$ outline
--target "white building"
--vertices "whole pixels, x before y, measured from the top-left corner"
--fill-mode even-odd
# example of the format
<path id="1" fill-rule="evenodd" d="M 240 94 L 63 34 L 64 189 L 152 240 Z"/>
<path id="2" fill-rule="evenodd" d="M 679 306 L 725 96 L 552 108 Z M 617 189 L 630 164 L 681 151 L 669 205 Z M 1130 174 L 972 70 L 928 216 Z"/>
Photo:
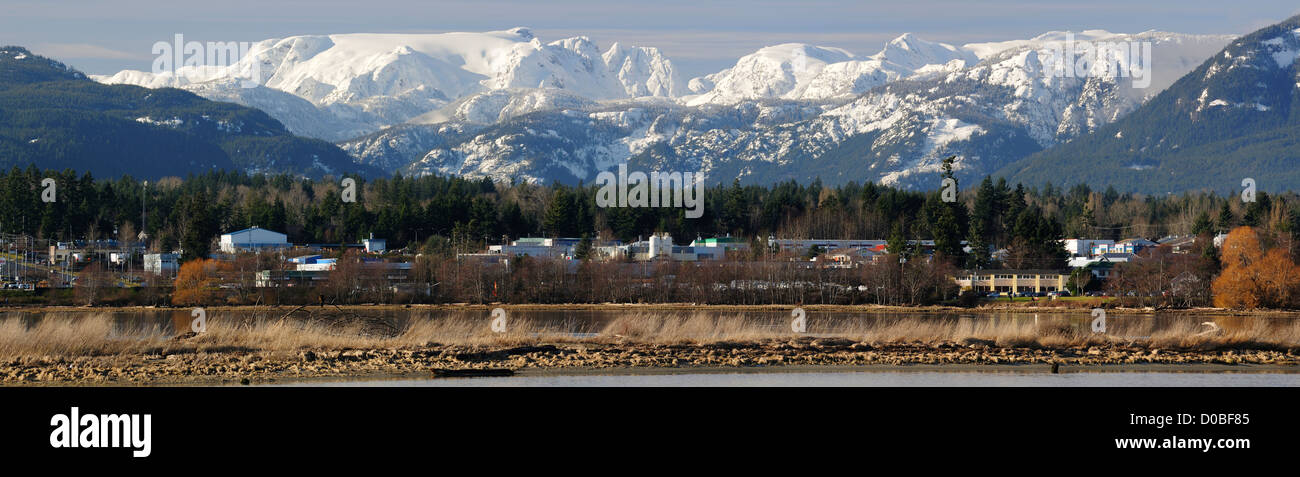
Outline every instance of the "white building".
<path id="1" fill-rule="evenodd" d="M 512 256 L 558 257 L 572 257 L 575 253 L 577 244 L 582 240 L 579 238 L 521 238 L 506 245 L 492 245 L 488 247 L 489 253 L 502 254 Z"/>
<path id="2" fill-rule="evenodd" d="M 1092 256 L 1093 249 L 1098 246 L 1109 246 L 1115 244 L 1114 240 L 1097 239 L 1083 239 L 1069 238 L 1062 241 L 1065 249 L 1069 252 L 1070 256 L 1075 257 L 1081 257 Z"/>
<path id="3" fill-rule="evenodd" d="M 162 275 L 165 273 L 170 273 L 174 274 L 179 268 L 179 255 L 172 253 L 164 253 L 160 254 L 145 254 L 143 257 L 143 265 L 146 273 L 152 273 L 156 275 Z"/>
<path id="4" fill-rule="evenodd" d="M 255 227 L 221 235 L 220 244 L 220 250 L 225 253 L 236 253 L 242 251 L 258 251 L 268 249 L 281 249 L 290 247 L 285 234 Z"/>
<path id="5" fill-rule="evenodd" d="M 113 264 L 119 266 L 124 265 L 131 260 L 132 253 L 128 251 L 129 252 L 110 252 L 109 257 L 110 257 L 109 261 Z"/>
<path id="6" fill-rule="evenodd" d="M 364 248 L 367 253 L 383 253 L 386 249 L 386 239 L 376 239 L 372 236 L 367 239 L 363 239 Z"/>
<path id="7" fill-rule="evenodd" d="M 639 241 L 629 244 L 597 247 L 597 251 L 601 256 L 614 259 L 629 258 L 635 261 L 652 261 L 656 260 L 671 261 L 682 261 L 717 260 L 724 258 L 726 253 L 726 247 L 715 244 L 702 246 L 690 245 L 674 245 L 671 235 L 664 233 L 652 235 L 648 240 Z"/>

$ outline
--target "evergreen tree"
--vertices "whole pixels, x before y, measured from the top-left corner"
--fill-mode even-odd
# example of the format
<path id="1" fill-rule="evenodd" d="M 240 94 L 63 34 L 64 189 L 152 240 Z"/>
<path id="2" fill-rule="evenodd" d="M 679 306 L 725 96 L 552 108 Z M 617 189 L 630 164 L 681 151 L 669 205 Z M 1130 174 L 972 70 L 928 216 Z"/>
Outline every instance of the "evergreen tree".
<path id="1" fill-rule="evenodd" d="M 1229 202 L 1225 201 L 1220 209 L 1216 223 L 1219 233 L 1225 233 L 1236 226 L 1236 219 L 1231 209 Z"/>
<path id="2" fill-rule="evenodd" d="M 574 254 L 576 259 L 583 260 L 585 261 L 590 259 L 594 250 L 593 243 L 589 236 L 587 234 L 583 234 L 581 239 L 575 247 L 575 251 Z"/>
<path id="3" fill-rule="evenodd" d="M 1214 225 L 1208 213 L 1204 211 L 1202 211 L 1195 220 L 1191 229 L 1191 233 L 1196 236 L 1199 236 L 1213 233 Z"/>
<path id="4" fill-rule="evenodd" d="M 726 198 L 721 215 L 722 225 L 727 232 L 744 235 L 748 226 L 748 206 L 743 190 L 740 186 L 738 178 L 733 180 L 731 187 L 726 191 Z"/>
<path id="5" fill-rule="evenodd" d="M 213 238 L 217 233 L 215 222 L 212 218 L 212 212 L 204 198 L 195 195 L 188 198 L 183 207 L 182 224 L 180 243 L 182 250 L 181 262 L 186 262 L 198 259 L 207 259 L 211 252 L 210 245 Z"/>
<path id="6" fill-rule="evenodd" d="M 818 245 L 814 245 L 809 248 L 805 254 L 804 258 L 810 260 L 814 258 L 819 257 L 826 252 Z"/>
<path id="7" fill-rule="evenodd" d="M 909 258 L 912 254 L 912 248 L 911 243 L 906 234 L 906 229 L 903 221 L 899 220 L 894 223 L 886 245 L 888 253 L 899 255 L 905 258 Z"/>
<path id="8" fill-rule="evenodd" d="M 581 212 L 573 194 L 564 186 L 558 186 L 545 213 L 543 222 L 544 232 L 552 237 L 572 237 L 578 235 L 579 231 L 578 225 Z"/>
<path id="9" fill-rule="evenodd" d="M 961 242 L 964 235 L 963 231 L 968 230 L 968 212 L 964 203 L 960 201 L 946 202 L 942 200 L 942 190 L 930 196 L 936 201 L 935 215 L 931 217 L 933 221 L 930 226 L 935 244 L 935 251 L 945 257 L 954 261 L 959 264 L 963 262 L 965 253 Z M 942 177 L 946 179 L 951 179 L 954 189 L 958 188 L 958 183 L 951 168 L 956 156 L 950 156 L 944 160 Z"/>
<path id="10" fill-rule="evenodd" d="M 974 205 L 971 213 L 968 240 L 969 244 L 972 249 L 971 266 L 978 267 L 984 267 L 989 265 L 991 261 L 990 249 L 992 245 L 998 221 L 999 195 L 990 177 L 986 176 L 977 189 Z"/>
<path id="11" fill-rule="evenodd" d="M 1241 221 L 1241 225 L 1256 227 L 1260 226 L 1271 207 L 1271 200 L 1269 196 L 1266 192 L 1261 191 L 1257 193 L 1256 200 L 1247 204 L 1246 208 Z"/>

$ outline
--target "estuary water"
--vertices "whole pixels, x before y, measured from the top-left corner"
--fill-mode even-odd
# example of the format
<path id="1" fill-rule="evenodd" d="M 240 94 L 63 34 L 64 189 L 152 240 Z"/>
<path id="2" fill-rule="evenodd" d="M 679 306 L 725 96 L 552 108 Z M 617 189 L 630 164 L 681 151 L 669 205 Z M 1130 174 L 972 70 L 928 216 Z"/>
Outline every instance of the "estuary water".
<path id="1" fill-rule="evenodd" d="M 1040 372 L 966 371 L 837 371 L 784 372 L 780 371 L 639 373 L 631 374 L 554 374 L 530 376 L 455 378 L 401 378 L 328 381 L 317 380 L 272 384 L 278 386 L 438 387 L 1170 387 L 1300 387 L 1300 372 L 1232 372 L 1216 371 L 1194 372 L 1134 371 L 1069 372 L 1058 374 Z"/>

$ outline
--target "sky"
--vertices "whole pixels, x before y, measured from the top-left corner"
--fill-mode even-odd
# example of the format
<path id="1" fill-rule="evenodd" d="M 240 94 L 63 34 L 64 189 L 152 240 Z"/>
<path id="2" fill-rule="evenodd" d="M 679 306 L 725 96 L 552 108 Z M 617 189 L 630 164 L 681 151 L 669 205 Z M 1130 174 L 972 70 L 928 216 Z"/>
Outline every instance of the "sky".
<path id="1" fill-rule="evenodd" d="M 1102 29 L 1124 34 L 1152 30 L 1208 34 L 1243 34 L 1300 13 L 1300 6 L 1293 0 L 1252 0 L 1245 2 L 1190 0 L 1078 0 L 1070 2 L 993 0 L 983 2 L 946 0 L 845 1 L 693 0 L 616 1 L 562 0 L 551 1 L 325 0 L 210 0 L 206 1 L 170 0 L 0 0 L 0 45 L 19 45 L 92 74 L 110 74 L 123 69 L 148 70 L 154 56 L 150 50 L 155 41 L 170 41 L 177 32 L 196 41 L 254 41 L 303 34 L 360 33 L 424 33 L 504 30 L 519 26 L 529 27 L 545 42 L 584 34 L 604 49 L 616 41 L 629 45 L 659 47 L 687 78 L 718 71 L 733 64 L 737 58 L 765 46 L 793 42 L 839 47 L 860 55 L 874 54 L 889 40 L 909 31 L 926 40 L 955 44 L 1029 38 L 1048 31 Z"/>

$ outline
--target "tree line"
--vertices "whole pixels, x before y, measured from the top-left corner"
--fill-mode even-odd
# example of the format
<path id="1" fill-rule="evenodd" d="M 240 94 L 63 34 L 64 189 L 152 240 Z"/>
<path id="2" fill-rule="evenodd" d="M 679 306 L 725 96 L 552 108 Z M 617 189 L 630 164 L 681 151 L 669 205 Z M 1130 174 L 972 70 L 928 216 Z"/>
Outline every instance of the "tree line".
<path id="1" fill-rule="evenodd" d="M 764 186 L 734 183 L 707 187 L 703 217 L 688 220 L 681 208 L 599 208 L 594 201 L 596 187 L 588 185 L 510 183 L 442 176 L 403 177 L 368 180 L 354 176 L 358 186 L 355 202 L 344 202 L 339 178 L 314 179 L 220 171 L 147 183 L 128 176 L 103 180 L 71 171 L 41 171 L 32 166 L 0 173 L 0 232 L 28 234 L 46 240 L 133 240 L 143 231 L 152 250 L 185 250 L 184 261 L 208 256 L 218 234 L 254 226 L 284 232 L 293 243 L 353 243 L 371 235 L 388 240 L 389 247 L 415 253 L 452 255 L 527 236 L 576 237 L 630 241 L 668 231 L 680 244 L 698 237 L 737 236 L 757 245 L 764 238 L 889 239 L 891 252 L 908 255 L 908 239 L 935 240 L 936 251 L 956 266 L 990 268 L 1062 268 L 1066 258 L 1057 241 L 1067 237 L 1109 239 L 1211 234 L 1244 225 L 1293 238 L 1300 230 L 1300 196 L 1259 192 L 1254 203 L 1205 191 L 1161 196 L 1126 194 L 1079 185 L 1064 189 L 1052 186 L 1028 187 L 988 177 L 972 187 L 958 188 L 953 201 L 943 201 L 943 190 L 915 191 L 871 183 L 824 186 L 818 180 L 804 185 L 791 181 Z M 42 178 L 55 179 L 59 199 L 51 203 L 41 202 Z M 1006 250 L 999 261 L 990 252 Z"/>

